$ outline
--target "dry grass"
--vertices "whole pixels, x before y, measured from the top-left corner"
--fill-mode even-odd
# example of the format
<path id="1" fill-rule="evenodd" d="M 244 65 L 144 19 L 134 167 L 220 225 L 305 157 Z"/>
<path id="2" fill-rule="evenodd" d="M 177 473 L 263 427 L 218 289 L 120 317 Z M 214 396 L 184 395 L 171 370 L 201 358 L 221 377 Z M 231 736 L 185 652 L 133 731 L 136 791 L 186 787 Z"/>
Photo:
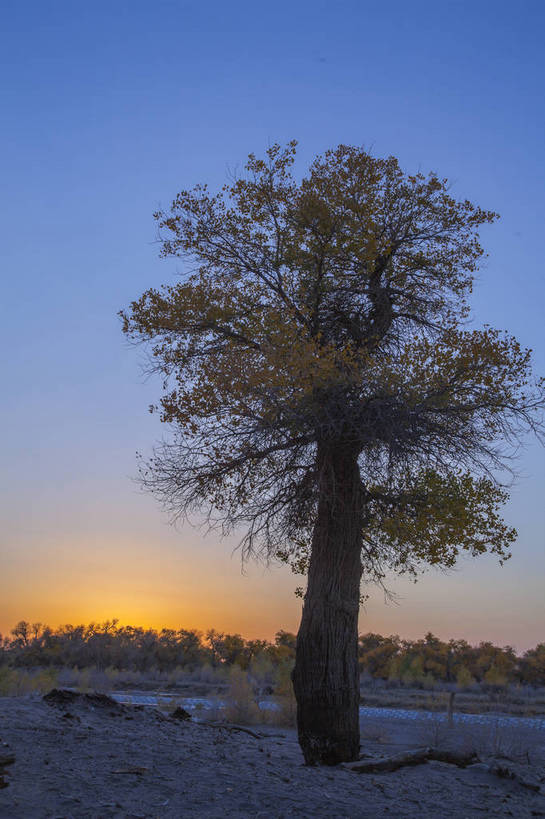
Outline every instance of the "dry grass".
<path id="1" fill-rule="evenodd" d="M 481 758 L 491 757 L 498 759 L 504 759 L 520 763 L 531 763 L 531 755 L 527 735 L 524 731 L 512 726 L 506 727 L 501 725 L 496 720 L 492 725 L 484 727 L 472 729 L 465 728 L 460 732 L 466 748 L 474 751 Z"/>

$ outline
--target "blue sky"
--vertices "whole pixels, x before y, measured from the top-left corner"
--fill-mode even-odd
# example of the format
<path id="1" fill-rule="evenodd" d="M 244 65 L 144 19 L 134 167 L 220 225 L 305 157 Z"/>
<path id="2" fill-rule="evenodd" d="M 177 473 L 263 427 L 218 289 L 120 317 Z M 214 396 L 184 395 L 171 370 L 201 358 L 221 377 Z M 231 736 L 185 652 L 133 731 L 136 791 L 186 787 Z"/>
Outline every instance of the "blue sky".
<path id="1" fill-rule="evenodd" d="M 507 329 L 534 350 L 535 372 L 545 373 L 543 310 L 545 292 L 541 241 L 545 200 L 543 50 L 545 6 L 542 2 L 340 2 L 214 3 L 161 2 L 4 2 L 0 14 L 2 191 L 2 403 L 2 593 L 0 597 L 0 632 L 24 617 L 53 623 L 115 616 L 160 625 L 212 626 L 270 637 L 276 628 L 297 629 L 300 606 L 289 571 L 250 567 L 244 576 L 230 545 L 190 530 L 172 530 L 153 499 L 140 494 L 133 481 L 136 450 L 147 452 L 163 431 L 145 410 L 161 386 L 141 376 L 138 354 L 125 343 L 116 313 L 149 286 L 174 280 L 176 262 L 159 260 L 152 212 L 181 189 L 199 182 L 222 185 L 230 169 L 242 166 L 249 151 L 260 153 L 271 143 L 299 139 L 298 171 L 316 154 L 339 143 L 363 145 L 377 155 L 395 154 L 407 171 L 434 170 L 452 181 L 454 194 L 501 213 L 501 220 L 481 233 L 489 256 L 478 277 L 473 304 L 475 321 Z M 361 629 L 418 636 L 430 627 L 443 636 L 465 636 L 525 647 L 545 638 L 542 586 L 545 569 L 544 452 L 531 439 L 518 465 L 521 476 L 505 516 L 521 533 L 513 559 L 501 570 L 493 560 L 467 561 L 451 576 L 432 573 L 416 586 L 392 580 L 400 605 L 385 607 L 377 591 L 361 619 Z"/>

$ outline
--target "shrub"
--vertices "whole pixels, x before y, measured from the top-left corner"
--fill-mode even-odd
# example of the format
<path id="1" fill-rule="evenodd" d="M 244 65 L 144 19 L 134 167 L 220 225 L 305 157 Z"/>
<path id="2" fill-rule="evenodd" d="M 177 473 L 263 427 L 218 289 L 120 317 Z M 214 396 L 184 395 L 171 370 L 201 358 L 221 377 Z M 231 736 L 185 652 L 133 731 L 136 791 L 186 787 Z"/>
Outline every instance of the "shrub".
<path id="1" fill-rule="evenodd" d="M 268 712 L 274 724 L 292 727 L 296 726 L 296 703 L 291 676 L 291 672 L 293 665 L 293 661 L 285 661 L 279 665 L 276 673 L 276 677 L 274 689 L 275 696 L 274 700 L 277 706 L 277 710 Z"/>
<path id="2" fill-rule="evenodd" d="M 466 666 L 462 666 L 458 671 L 456 679 L 458 688 L 463 689 L 469 688 L 475 685 L 475 680 Z"/>
<path id="3" fill-rule="evenodd" d="M 253 681 L 259 692 L 264 693 L 267 688 L 274 688 L 275 669 L 269 656 L 262 651 L 251 659 L 249 667 L 250 678 Z"/>
<path id="4" fill-rule="evenodd" d="M 0 667 L 0 696 L 9 696 L 14 694 L 16 690 L 16 681 L 19 673 L 15 671 L 7 666 L 4 665 Z"/>
<path id="5" fill-rule="evenodd" d="M 254 691 L 248 679 L 247 673 L 241 669 L 239 665 L 234 665 L 231 670 L 230 677 L 230 683 L 227 695 L 227 703 L 224 710 L 225 716 L 228 721 L 243 724 L 254 724 L 262 721 L 262 716 L 258 705 L 255 699 Z"/>
<path id="6" fill-rule="evenodd" d="M 484 676 L 484 681 L 488 686 L 492 686 L 494 688 L 501 688 L 507 685 L 507 676 L 498 669 L 493 664 L 489 669 Z"/>

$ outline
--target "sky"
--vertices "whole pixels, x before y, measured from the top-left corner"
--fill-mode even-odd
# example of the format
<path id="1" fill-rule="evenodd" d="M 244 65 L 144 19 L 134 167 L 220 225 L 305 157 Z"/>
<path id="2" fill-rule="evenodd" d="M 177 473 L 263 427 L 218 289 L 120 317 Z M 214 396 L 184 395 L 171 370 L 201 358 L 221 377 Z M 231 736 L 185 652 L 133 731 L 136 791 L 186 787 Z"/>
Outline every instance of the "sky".
<path id="1" fill-rule="evenodd" d="M 135 625 L 222 630 L 271 639 L 278 629 L 297 631 L 302 602 L 292 593 L 300 581 L 286 567 L 242 566 L 235 542 L 186 527 L 173 528 L 155 500 L 139 491 L 135 452 L 149 453 L 155 440 L 168 433 L 146 409 L 160 395 L 160 382 L 143 377 L 140 354 L 123 339 L 117 312 L 147 288 L 176 281 L 177 261 L 159 259 L 152 212 L 198 181 L 219 188 L 250 152 L 261 153 L 273 142 L 300 141 L 296 171 L 301 173 L 316 154 L 342 143 L 363 146 L 377 156 L 396 155 L 406 171 L 433 171 L 452 180 L 452 194 L 501 213 L 501 220 L 480 234 L 489 256 L 479 273 L 472 304 L 474 321 L 509 330 L 534 351 L 535 372 L 545 374 L 543 235 L 545 165 L 543 161 L 545 5 L 540 0 L 437 2 L 279 0 L 275 3 L 147 0 L 85 3 L 4 0 L 0 9 L 2 216 L 0 223 L 2 366 L 0 508 L 0 632 L 5 634 L 21 619 L 56 625 L 114 618 Z M 519 478 L 504 516 L 519 532 L 513 558 L 501 568 L 494 558 L 466 559 L 450 574 L 430 572 L 415 584 L 391 576 L 387 581 L 398 602 L 385 604 L 381 590 L 375 588 L 360 617 L 360 630 L 418 638 L 430 629 L 439 636 L 491 641 L 522 651 L 545 639 L 545 466 L 543 449 L 530 437 L 518 463 Z"/>

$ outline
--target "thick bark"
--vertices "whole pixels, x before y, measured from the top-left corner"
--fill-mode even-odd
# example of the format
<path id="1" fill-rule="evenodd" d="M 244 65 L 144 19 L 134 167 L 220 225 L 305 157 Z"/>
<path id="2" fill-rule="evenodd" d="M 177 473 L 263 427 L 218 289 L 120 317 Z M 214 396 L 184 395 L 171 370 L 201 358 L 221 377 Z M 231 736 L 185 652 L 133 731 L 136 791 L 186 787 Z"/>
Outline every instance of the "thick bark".
<path id="1" fill-rule="evenodd" d="M 299 741 L 307 764 L 336 764 L 359 759 L 359 680 L 357 650 L 361 563 L 362 504 L 361 482 L 357 460 L 358 454 L 354 447 L 340 442 L 319 444 L 317 456 L 320 494 L 309 566 L 307 590 L 298 637 L 293 682 L 297 705 L 297 721 Z"/>

